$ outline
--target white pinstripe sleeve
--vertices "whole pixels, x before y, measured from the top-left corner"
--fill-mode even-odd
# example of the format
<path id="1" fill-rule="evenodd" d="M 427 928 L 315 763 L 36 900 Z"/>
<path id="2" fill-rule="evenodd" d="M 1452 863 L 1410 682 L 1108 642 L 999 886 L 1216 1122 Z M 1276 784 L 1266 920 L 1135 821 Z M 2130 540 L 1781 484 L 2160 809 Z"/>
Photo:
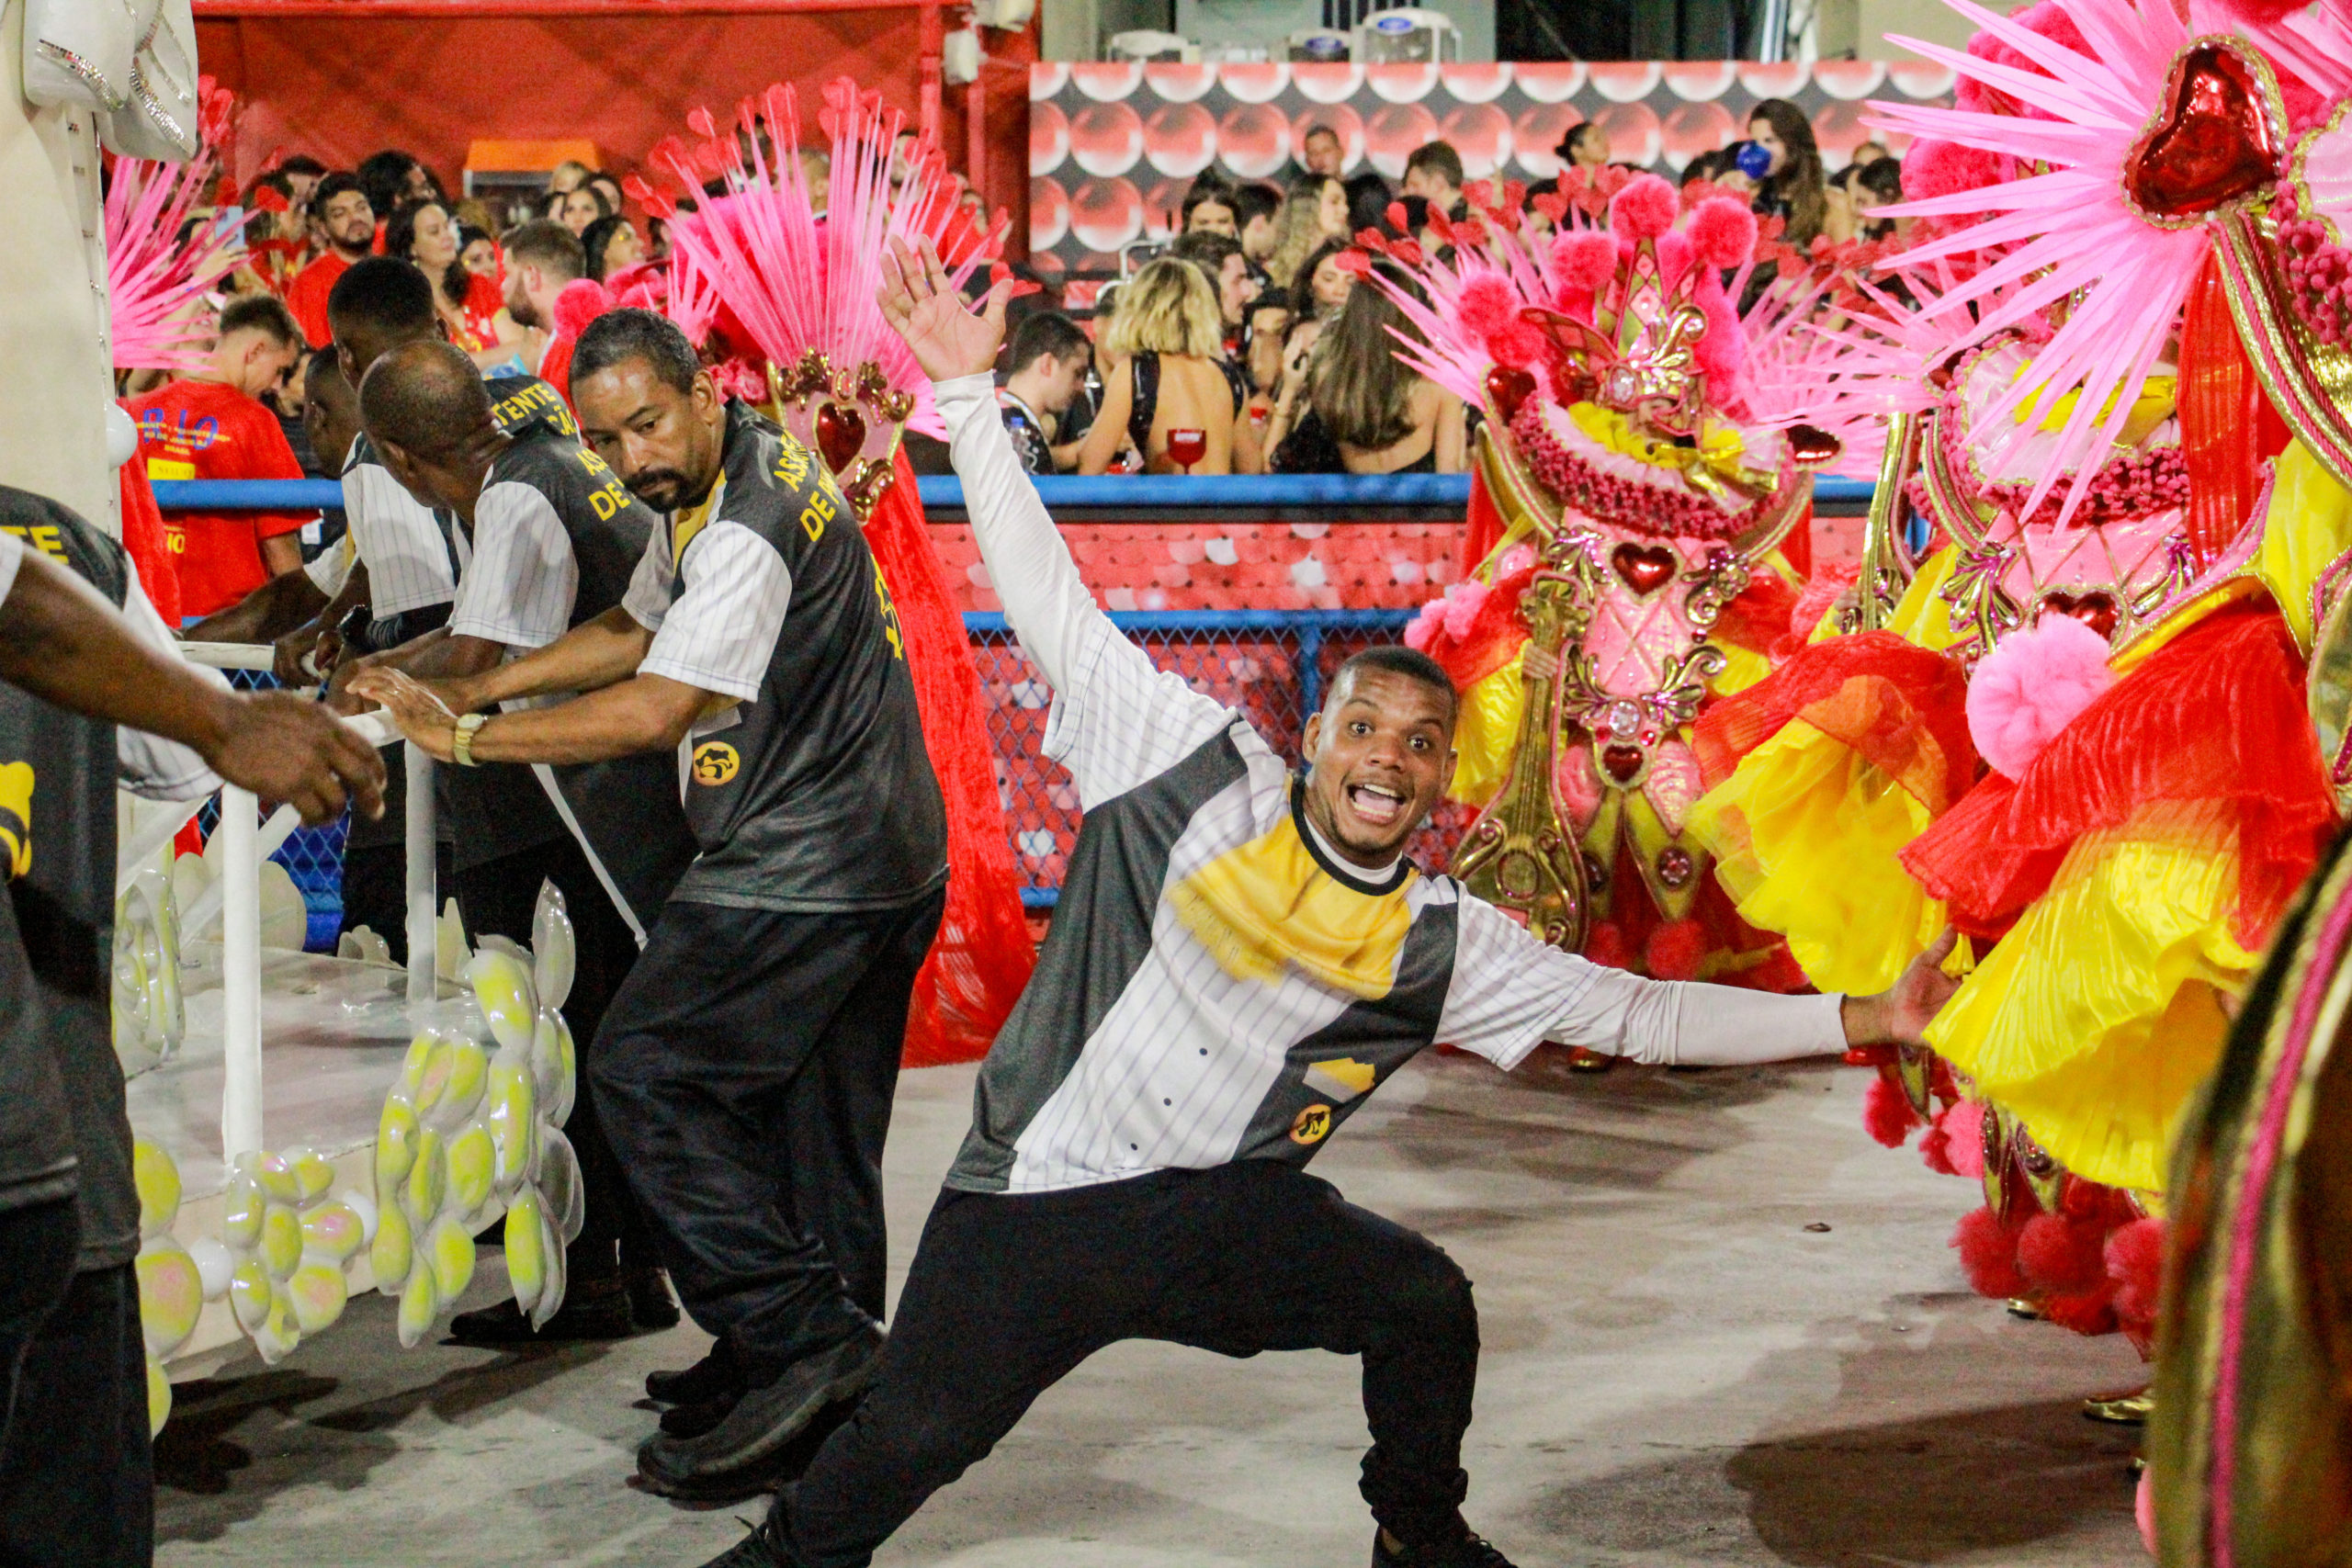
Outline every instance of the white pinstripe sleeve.
<path id="1" fill-rule="evenodd" d="M 345 513 L 359 558 L 368 564 L 371 615 L 380 619 L 408 611 L 449 602 L 455 597 L 455 581 L 443 535 L 430 510 L 412 497 L 383 467 L 371 463 L 355 463 L 345 468 L 342 480 Z"/>
<path id="2" fill-rule="evenodd" d="M 977 541 L 1012 628 L 1056 695 L 1042 746 L 1045 755 L 1069 768 L 1079 788 L 1081 809 L 1091 809 L 1165 771 L 1236 719 L 1231 709 L 1191 689 L 1178 674 L 1162 671 L 1099 610 L 1012 447 L 998 410 L 991 376 L 981 374 L 933 384 L 936 404 L 950 431 L 951 452 Z"/>
<path id="3" fill-rule="evenodd" d="M 346 525 L 346 532 L 303 568 L 311 583 L 331 600 L 341 592 L 356 559 L 355 543 Z"/>
<path id="4" fill-rule="evenodd" d="M 23 543 L 13 535 L 0 531 L 0 604 L 4 604 L 13 586 L 23 555 Z"/>
<path id="5" fill-rule="evenodd" d="M 791 579 L 787 565 L 773 546 L 741 524 L 717 520 L 706 525 L 688 544 L 683 560 L 685 589 L 661 622 L 639 672 L 659 675 L 741 701 L 754 700 L 766 677 L 790 603 Z"/>
<path id="6" fill-rule="evenodd" d="M 1785 996 L 1703 984 L 1654 981 L 1597 964 L 1539 942 L 1498 908 L 1464 894 L 1458 906 L 1456 952 L 1452 985 L 1435 1037 L 1511 1068 L 1545 1039 L 1655 1065 L 1741 1065 L 1838 1053 L 1846 1048 L 1839 995 Z"/>
<path id="7" fill-rule="evenodd" d="M 185 801 L 201 797 L 219 788 L 222 782 L 193 748 L 121 725 L 117 729 L 118 778 L 122 786 L 148 799 Z M 177 660 L 180 648 L 141 585 L 134 564 L 125 558 L 129 582 L 122 614 L 135 637 L 147 646 Z M 220 671 L 202 666 L 188 666 L 197 678 L 224 690 L 230 684 Z"/>
<path id="8" fill-rule="evenodd" d="M 577 595 L 578 570 L 570 536 L 547 495 L 527 484 L 506 480 L 484 489 L 476 506 L 472 558 L 459 584 L 450 630 L 453 635 L 474 637 L 524 649 L 544 647 L 564 636 Z"/>
<path id="9" fill-rule="evenodd" d="M 671 556 L 672 525 L 666 518 L 650 531 L 647 546 L 636 568 L 622 604 L 632 618 L 648 630 L 660 631 L 671 604 L 674 565 Z"/>

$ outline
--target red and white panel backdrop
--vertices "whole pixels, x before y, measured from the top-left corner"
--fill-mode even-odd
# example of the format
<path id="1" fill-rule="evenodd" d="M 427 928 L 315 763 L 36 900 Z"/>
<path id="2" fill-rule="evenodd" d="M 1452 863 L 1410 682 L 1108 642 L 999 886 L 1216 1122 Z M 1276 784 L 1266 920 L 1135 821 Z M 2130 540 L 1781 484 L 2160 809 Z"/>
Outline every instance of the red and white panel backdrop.
<path id="1" fill-rule="evenodd" d="M 1722 62 L 1427 65 L 1041 63 L 1031 66 L 1030 215 L 1032 260 L 1046 270 L 1113 267 L 1121 244 L 1169 234 L 1185 186 L 1212 163 L 1235 178 L 1278 179 L 1294 167 L 1309 128 L 1327 124 L 1342 138 L 1349 174 L 1368 166 L 1396 181 L 1415 147 L 1442 136 L 1460 151 L 1468 175 L 1536 180 L 1559 173 L 1555 149 L 1573 127 L 1589 118 L 1608 129 L 1612 158 L 1674 175 L 1693 157 L 1740 139 L 1752 105 L 1770 96 L 1792 98 L 1811 118 L 1828 169 L 1838 170 L 1869 137 L 1860 121 L 1866 98 L 1943 99 L 1954 85 L 1951 70 L 1926 62 L 1825 62 L 1809 65 Z"/>

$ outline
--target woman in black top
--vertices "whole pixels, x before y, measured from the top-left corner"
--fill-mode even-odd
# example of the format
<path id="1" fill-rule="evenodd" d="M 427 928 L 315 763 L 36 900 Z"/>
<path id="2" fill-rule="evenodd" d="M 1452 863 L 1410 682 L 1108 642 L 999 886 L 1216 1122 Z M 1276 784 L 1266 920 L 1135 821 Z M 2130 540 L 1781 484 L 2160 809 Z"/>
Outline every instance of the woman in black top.
<path id="1" fill-rule="evenodd" d="M 1385 291 L 1367 281 L 1353 288 L 1336 318 L 1325 326 L 1301 368 L 1288 375 L 1267 435 L 1274 472 L 1453 473 L 1467 468 L 1464 402 L 1411 368 L 1396 352 L 1398 338 L 1423 343 L 1422 335 Z M 1375 264 L 1385 282 L 1420 294 L 1408 274 L 1385 262 Z"/>
<path id="2" fill-rule="evenodd" d="M 1786 225 L 1782 239 L 1802 253 L 1822 231 L 1826 210 L 1826 176 L 1813 128 L 1802 110 L 1786 99 L 1761 100 L 1751 112 L 1747 133 L 1757 146 L 1770 155 L 1770 164 L 1751 204 L 1759 216 L 1781 218 Z"/>

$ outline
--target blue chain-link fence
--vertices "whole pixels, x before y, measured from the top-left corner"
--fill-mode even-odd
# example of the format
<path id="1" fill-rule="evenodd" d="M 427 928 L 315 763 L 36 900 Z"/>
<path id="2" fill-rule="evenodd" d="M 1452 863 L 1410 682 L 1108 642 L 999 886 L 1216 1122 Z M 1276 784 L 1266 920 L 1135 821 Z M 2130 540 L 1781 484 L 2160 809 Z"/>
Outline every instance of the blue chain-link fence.
<path id="1" fill-rule="evenodd" d="M 1318 707 L 1330 678 L 1346 657 L 1365 647 L 1397 641 L 1413 612 L 1392 610 L 1114 613 L 1113 621 L 1148 649 L 1160 668 L 1176 671 L 1197 690 L 1243 712 L 1272 745 L 1296 761 L 1306 718 Z M 1042 757 L 1043 732 L 1050 696 L 1000 615 L 967 614 L 965 620 L 989 713 L 989 737 L 1026 906 L 1035 909 L 1052 907 L 1080 825 L 1077 795 L 1061 769 Z M 273 857 L 286 867 L 309 906 L 311 949 L 331 952 L 340 925 L 342 862 L 346 822 L 320 829 L 298 829 Z M 1448 804 L 1414 838 L 1408 851 L 1423 866 L 1442 866 L 1467 821 L 1467 814 Z M 229 671 L 232 684 L 244 690 L 274 689 L 277 683 L 266 671 Z M 198 820 L 208 838 L 218 819 L 218 799 L 205 806 Z"/>

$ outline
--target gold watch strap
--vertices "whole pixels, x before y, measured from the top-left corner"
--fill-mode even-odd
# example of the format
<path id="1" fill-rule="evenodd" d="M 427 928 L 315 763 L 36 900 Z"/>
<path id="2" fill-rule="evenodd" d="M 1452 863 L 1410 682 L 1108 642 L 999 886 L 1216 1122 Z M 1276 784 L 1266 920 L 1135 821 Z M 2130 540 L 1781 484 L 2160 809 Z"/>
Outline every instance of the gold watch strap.
<path id="1" fill-rule="evenodd" d="M 471 746 L 475 734 L 488 722 L 489 715 L 475 713 L 462 716 L 457 720 L 452 744 L 453 758 L 460 765 L 469 767 L 478 765 L 471 754 Z"/>

